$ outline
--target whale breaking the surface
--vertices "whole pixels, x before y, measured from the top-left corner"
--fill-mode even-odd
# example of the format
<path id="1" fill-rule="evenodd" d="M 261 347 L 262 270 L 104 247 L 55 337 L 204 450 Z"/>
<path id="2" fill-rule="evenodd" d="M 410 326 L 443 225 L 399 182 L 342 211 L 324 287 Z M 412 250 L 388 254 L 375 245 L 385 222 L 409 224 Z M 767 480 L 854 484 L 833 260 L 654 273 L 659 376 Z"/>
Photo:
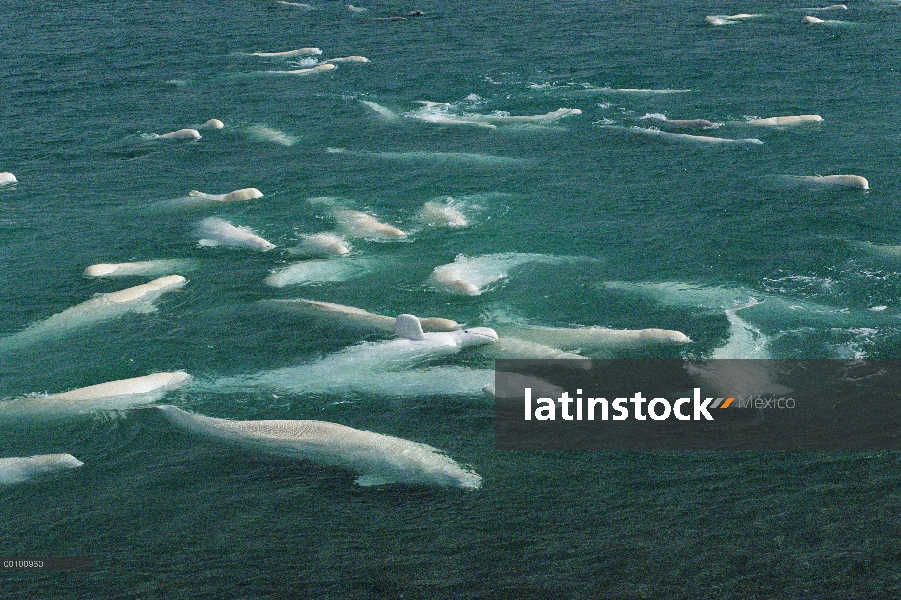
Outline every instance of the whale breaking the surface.
<path id="1" fill-rule="evenodd" d="M 120 263 L 100 263 L 89 266 L 84 270 L 83 275 L 91 278 L 137 276 L 160 276 L 172 274 L 178 271 L 186 271 L 194 268 L 194 262 L 188 259 L 158 259 L 154 260 Z"/>
<path id="2" fill-rule="evenodd" d="M 70 454 L 47 454 L 27 457 L 20 457 L 0 458 L 0 485 L 7 485 L 25 482 L 33 478 L 52 472 L 81 467 L 84 463 Z"/>
<path id="3" fill-rule="evenodd" d="M 480 487 L 482 479 L 477 473 L 463 467 L 433 447 L 403 439 L 318 420 L 280 420 L 236 421 L 209 417 L 184 411 L 172 406 L 159 406 L 160 410 L 168 421 L 192 433 L 235 445 L 245 449 L 259 451 L 280 456 L 305 460 L 318 464 L 343 468 L 358 474 L 355 483 L 362 486 L 381 485 L 395 483 L 476 489 Z"/>
<path id="4" fill-rule="evenodd" d="M 265 252 L 275 248 L 275 245 L 256 234 L 247 227 L 238 227 L 220 218 L 211 217 L 201 221 L 196 228 L 200 238 L 199 245 L 211 247 L 220 246 L 226 246 L 251 249 Z"/>

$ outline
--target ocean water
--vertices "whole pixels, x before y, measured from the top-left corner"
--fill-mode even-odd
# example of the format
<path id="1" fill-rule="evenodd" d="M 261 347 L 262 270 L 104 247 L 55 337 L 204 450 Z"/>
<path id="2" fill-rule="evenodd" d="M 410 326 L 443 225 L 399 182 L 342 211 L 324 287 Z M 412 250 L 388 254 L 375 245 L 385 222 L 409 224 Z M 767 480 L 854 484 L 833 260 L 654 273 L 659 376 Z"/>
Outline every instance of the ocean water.
<path id="1" fill-rule="evenodd" d="M 380 334 L 276 308 L 262 300 L 306 298 L 355 306 L 377 313 L 448 317 L 473 327 L 509 323 L 677 329 L 694 340 L 686 346 L 626 352 L 627 357 L 708 357 L 724 346 L 742 356 L 725 311 L 745 297 L 764 301 L 747 314 L 772 358 L 899 358 L 901 266 L 899 70 L 901 8 L 896 2 L 861 0 L 845 11 L 807 12 L 814 4 L 698 1 L 359 2 L 368 12 L 351 12 L 342 3 L 312 0 L 312 11 L 261 0 L 212 2 L 5 2 L 0 3 L 0 171 L 13 171 L 20 183 L 0 188 L 0 338 L 95 297 L 146 282 L 148 278 L 88 279 L 81 272 L 94 263 L 174 258 L 194 261 L 187 285 L 156 300 L 156 311 L 133 313 L 12 348 L 0 344 L 0 398 L 50 393 L 162 371 L 186 370 L 198 383 L 168 395 L 164 402 L 203 414 L 232 419 L 320 419 L 430 444 L 484 477 L 479 491 L 403 485 L 359 487 L 347 470 L 237 450 L 174 428 L 153 410 L 98 414 L 61 422 L 0 421 L 0 457 L 69 452 L 85 463 L 79 469 L 0 488 L 0 554 L 7 556 L 88 556 L 94 564 L 88 572 L 0 573 L 0 598 L 888 598 L 901 596 L 901 481 L 898 454 L 887 452 L 501 452 L 494 450 L 491 396 L 484 394 L 299 393 L 276 388 L 218 392 L 215 382 L 310 362 Z M 275 289 L 263 280 L 298 259 L 286 252 L 306 234 L 334 230 L 333 206 L 367 212 L 410 233 L 403 241 L 352 239 L 353 276 Z M 473 298 L 438 292 L 427 282 L 433 268 L 466 257 L 513 252 L 564 258 L 520 266 Z M 648 113 L 724 124 L 701 135 L 762 141 L 755 145 L 716 145 L 650 137 L 633 131 Z M 196 224 L 209 216 L 250 228 L 278 247 L 268 252 L 197 245 Z M 564 107 L 582 111 L 550 123 L 455 124 L 423 121 L 421 102 L 441 102 L 429 116 L 542 115 Z M 454 203 L 471 221 L 467 228 L 417 225 L 416 211 L 433 200 Z M 219 205 L 179 203 L 192 189 L 219 195 L 248 186 L 262 190 L 262 199 Z M 831 174 L 864 175 L 871 190 L 814 188 L 790 177 Z M 749 118 L 818 113 L 824 122 L 772 129 L 744 124 Z M 150 138 L 213 118 L 226 124 L 195 141 Z M 266 75 L 352 54 L 370 59 L 307 75 Z M 491 359 L 466 350 L 447 364 L 490 370 Z M 760 17 L 714 28 L 703 17 L 758 12 Z M 322 55 L 278 58 L 247 55 L 318 46 Z M 416 8 L 426 14 L 403 21 L 378 21 Z M 701 291 L 689 298 L 665 282 L 685 283 Z M 845 22 L 804 26 L 805 14 Z"/>

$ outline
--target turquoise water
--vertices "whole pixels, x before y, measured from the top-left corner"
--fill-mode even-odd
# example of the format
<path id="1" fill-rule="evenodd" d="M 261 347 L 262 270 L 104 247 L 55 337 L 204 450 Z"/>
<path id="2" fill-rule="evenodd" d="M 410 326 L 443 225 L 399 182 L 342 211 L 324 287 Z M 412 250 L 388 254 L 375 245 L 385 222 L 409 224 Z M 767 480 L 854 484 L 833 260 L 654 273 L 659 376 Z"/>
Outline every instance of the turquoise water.
<path id="1" fill-rule="evenodd" d="M 148 278 L 86 279 L 81 272 L 92 263 L 172 258 L 194 259 L 187 286 L 159 298 L 156 312 L 128 315 L 0 354 L 0 397 L 55 392 L 162 371 L 186 370 L 202 385 L 171 393 L 164 401 L 204 414 L 235 419 L 320 419 L 427 443 L 478 472 L 485 481 L 477 492 L 413 486 L 361 488 L 345 470 L 233 450 L 175 429 L 151 410 L 56 422 L 0 422 L 0 457 L 69 452 L 86 463 L 80 469 L 0 489 L 0 554 L 11 556 L 90 556 L 94 569 L 75 573 L 3 573 L 2 597 L 335 597 L 885 598 L 899 596 L 897 455 L 890 453 L 504 453 L 493 450 L 492 404 L 486 395 L 293 394 L 271 389 L 216 394 L 214 381 L 311 361 L 378 334 L 275 309 L 259 300 L 302 297 L 361 307 L 376 313 L 441 316 L 479 327 L 510 321 L 539 325 L 677 329 L 693 338 L 688 346 L 627 353 L 631 355 L 707 357 L 731 339 L 725 309 L 741 294 L 765 301 L 748 319 L 771 358 L 897 358 L 901 337 L 898 235 L 901 8 L 889 2 L 854 2 L 846 12 L 810 13 L 786 4 L 685 2 L 361 3 L 369 13 L 351 13 L 340 3 L 319 1 L 308 11 L 263 1 L 203 3 L 5 2 L 1 5 L 0 171 L 12 171 L 20 183 L 0 188 L 0 335 L 7 336 L 100 294 L 144 283 Z M 354 258 L 369 259 L 369 272 L 348 281 L 274 288 L 262 283 L 271 271 L 297 261 L 284 251 L 306 234 L 335 228 L 321 195 L 411 232 L 405 241 L 352 240 Z M 569 257 L 560 264 L 528 264 L 474 298 L 441 293 L 427 283 L 431 271 L 457 257 L 509 252 Z M 703 135 L 759 139 L 764 144 L 740 147 L 671 142 L 630 132 L 647 113 L 725 123 Z M 540 115 L 565 107 L 583 111 L 548 125 L 498 124 L 497 128 L 430 123 L 410 118 L 420 101 L 450 103 L 449 113 Z M 209 215 L 248 227 L 279 247 L 268 252 L 198 246 L 195 225 Z M 305 76 L 259 75 L 313 63 L 242 55 L 314 46 L 327 58 L 361 54 L 372 61 Z M 426 201 L 451 197 L 472 223 L 460 229 L 417 226 L 414 215 Z M 266 197 L 246 203 L 185 208 L 172 202 L 193 190 L 220 193 L 256 186 Z M 700 302 L 613 288 L 620 282 L 704 285 L 709 297 Z M 784 177 L 852 173 L 868 178 L 871 190 L 813 189 Z M 742 125 L 750 117 L 816 113 L 824 122 L 776 129 Z M 146 135 L 199 125 L 212 117 L 227 124 L 196 141 L 148 139 Z M 763 13 L 759 18 L 716 28 L 704 24 L 705 14 Z M 451 364 L 490 369 L 491 360 L 466 351 Z M 805 13 L 850 22 L 817 27 L 800 23 Z M 414 9 L 426 15 L 399 22 L 370 21 Z M 390 122 L 359 101 L 375 102 L 399 117 Z M 618 92 L 603 89 L 690 90 L 677 93 Z M 260 125 L 284 134 L 261 138 Z"/>

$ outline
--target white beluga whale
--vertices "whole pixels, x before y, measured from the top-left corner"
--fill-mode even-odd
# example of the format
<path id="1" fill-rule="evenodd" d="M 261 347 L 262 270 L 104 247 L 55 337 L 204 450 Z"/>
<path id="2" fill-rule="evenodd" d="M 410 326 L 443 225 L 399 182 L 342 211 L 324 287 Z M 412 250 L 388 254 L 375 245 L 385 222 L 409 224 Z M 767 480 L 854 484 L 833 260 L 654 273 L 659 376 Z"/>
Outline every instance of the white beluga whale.
<path id="1" fill-rule="evenodd" d="M 581 115 L 582 111 L 576 108 L 562 108 L 540 115 L 511 115 L 501 112 L 487 114 L 473 113 L 454 113 L 452 104 L 421 101 L 422 109 L 405 113 L 407 117 L 423 121 L 441 124 L 452 124 L 471 125 L 492 128 L 496 128 L 498 124 L 549 124 L 569 116 Z"/>
<path id="2" fill-rule="evenodd" d="M 303 235 L 301 243 L 297 247 L 286 249 L 291 254 L 298 255 L 304 257 L 311 257 L 342 256 L 350 253 L 351 247 L 349 243 L 342 237 L 332 233 L 322 232 L 320 233 Z"/>
<path id="3" fill-rule="evenodd" d="M 198 128 L 211 129 L 223 129 L 225 126 L 221 120 L 213 118 L 208 120 L 199 126 Z"/>
<path id="4" fill-rule="evenodd" d="M 357 429 L 334 423 L 312 420 L 282 420 L 236 421 L 209 417 L 184 411 L 172 406 L 159 406 L 168 421 L 192 433 L 250 450 L 291 458 L 301 459 L 317 464 L 343 468 L 359 475 L 355 481 L 358 485 L 369 486 L 395 483 L 478 489 L 482 480 L 478 474 L 463 467 L 433 447 L 399 438 Z"/>
<path id="5" fill-rule="evenodd" d="M 507 277 L 510 271 L 529 263 L 560 264 L 566 260 L 560 257 L 540 254 L 516 253 L 510 252 L 471 257 L 458 255 L 454 262 L 436 267 L 430 277 L 431 285 L 444 292 L 473 296 L 481 295 L 487 286 Z"/>
<path id="6" fill-rule="evenodd" d="M 457 152 L 416 151 L 400 152 L 379 152 L 360 150 L 350 150 L 343 148 L 328 147 L 325 151 L 330 154 L 340 154 L 348 156 L 358 156 L 404 162 L 425 162 L 439 164 L 445 163 L 466 165 L 471 167 L 492 168 L 507 166 L 519 166 L 529 163 L 524 159 L 498 155 Z"/>
<path id="7" fill-rule="evenodd" d="M 719 127 L 722 124 L 703 119 L 668 119 L 664 114 L 655 113 L 653 114 L 647 114 L 642 117 L 642 120 L 651 121 L 655 127 L 662 129 L 711 129 Z"/>
<path id="8" fill-rule="evenodd" d="M 81 467 L 84 463 L 70 454 L 48 454 L 23 457 L 0 458 L 0 485 L 7 485 L 25 482 L 31 479 L 48 473 Z"/>
<path id="9" fill-rule="evenodd" d="M 332 63 L 321 63 L 312 67 L 289 70 L 272 70 L 264 71 L 261 73 L 280 75 L 296 75 L 300 76 L 313 74 L 332 70 L 336 68 L 336 65 Z"/>
<path id="10" fill-rule="evenodd" d="M 493 329 L 480 327 L 444 332 L 426 333 L 415 316 L 406 314 L 397 316 L 395 326 L 397 339 L 380 342 L 362 342 L 314 362 L 273 370 L 250 376 L 220 379 L 212 384 L 214 390 L 223 391 L 263 388 L 279 390 L 285 393 L 304 393 L 335 394 L 352 392 L 395 397 L 481 395 L 493 384 L 494 374 L 492 369 L 473 369 L 451 366 L 424 366 L 431 362 L 452 357 L 464 349 L 497 342 L 498 336 Z"/>
<path id="11" fill-rule="evenodd" d="M 331 212 L 332 216 L 337 222 L 342 232 L 349 237 L 357 237 L 371 239 L 402 239 L 408 237 L 405 232 L 395 227 L 382 222 L 375 217 L 367 213 L 338 207 L 334 207 Z"/>
<path id="12" fill-rule="evenodd" d="M 809 24 L 820 24 L 825 23 L 825 20 L 821 19 L 817 17 L 809 16 L 805 16 L 802 20 L 804 23 Z"/>
<path id="13" fill-rule="evenodd" d="M 343 57 L 338 57 L 321 61 L 324 63 L 368 63 L 371 61 L 369 59 L 363 56 L 355 55 Z"/>
<path id="14" fill-rule="evenodd" d="M 709 24 L 715 26 L 733 24 L 745 20 L 765 16 L 762 14 L 754 14 L 740 13 L 742 14 L 730 15 L 709 15 L 705 17 L 705 21 Z"/>
<path id="15" fill-rule="evenodd" d="M 549 360 L 571 360 L 576 367 L 585 369 L 590 368 L 590 363 L 581 355 L 566 351 L 544 344 L 511 336 L 501 332 L 496 343 L 484 346 L 480 351 L 484 354 L 495 359 Z"/>
<path id="16" fill-rule="evenodd" d="M 18 181 L 14 174 L 10 172 L 0 172 L 0 186 L 2 186 L 17 183 Z"/>
<path id="17" fill-rule="evenodd" d="M 148 313 L 156 310 L 153 304 L 162 294 L 180 288 L 188 282 L 181 275 L 171 275 L 156 279 L 147 283 L 111 293 L 100 294 L 92 299 L 35 323 L 20 331 L 7 337 L 0 339 L 0 351 L 17 349 L 46 339 L 60 337 L 70 332 L 117 318 L 129 313 Z"/>
<path id="18" fill-rule="evenodd" d="M 429 201 L 424 204 L 417 214 L 417 219 L 422 223 L 429 226 L 439 226 L 455 228 L 467 227 L 469 224 L 469 220 L 452 202 L 448 203 Z"/>
<path id="19" fill-rule="evenodd" d="M 265 195 L 261 191 L 255 188 L 244 188 L 224 194 L 209 194 L 194 190 L 189 191 L 189 197 L 196 201 L 207 201 L 215 203 L 223 203 L 249 200 L 261 198 Z"/>
<path id="20" fill-rule="evenodd" d="M 578 353 L 585 356 L 605 357 L 610 353 L 620 350 L 641 348 L 651 346 L 683 345 L 691 342 L 690 337 L 679 331 L 653 328 L 641 329 L 616 329 L 594 326 L 569 328 L 526 325 L 508 325 L 498 327 L 500 336 L 509 335 L 526 341 L 544 345 L 564 351 Z"/>
<path id="21" fill-rule="evenodd" d="M 321 55 L 322 53 L 321 49 L 314 47 L 309 47 L 292 50 L 272 52 L 261 52 L 249 53 L 250 56 L 253 56 L 269 58 L 292 58 L 298 56 L 306 56 Z"/>
<path id="22" fill-rule="evenodd" d="M 291 264 L 275 271 L 265 279 L 266 285 L 279 288 L 291 285 L 307 285 L 332 282 L 340 282 L 364 276 L 371 271 L 371 259 L 363 258 L 335 258 L 310 260 Z"/>
<path id="23" fill-rule="evenodd" d="M 668 132 L 653 128 L 647 128 L 634 126 L 629 128 L 629 131 L 669 141 L 692 143 L 703 145 L 731 145 L 746 146 L 763 145 L 762 141 L 756 138 L 744 138 L 738 139 L 676 133 Z"/>
<path id="24" fill-rule="evenodd" d="M 291 2 L 284 0 L 276 0 L 276 4 L 288 7 L 309 10 L 316 8 L 312 5 L 307 3 L 301 3 Z"/>
<path id="25" fill-rule="evenodd" d="M 175 139 L 198 140 L 203 138 L 198 130 L 190 128 L 185 128 L 163 134 L 149 134 L 149 139 Z"/>
<path id="26" fill-rule="evenodd" d="M 864 190 L 870 190 L 868 180 L 862 176 L 854 175 L 795 176 L 785 175 L 780 178 L 786 182 L 809 187 L 820 188 L 850 188 Z"/>
<path id="27" fill-rule="evenodd" d="M 51 395 L 32 395 L 8 401 L 0 402 L 0 419 L 9 418 L 38 417 L 45 418 L 67 418 L 96 411 L 108 411 L 123 410 L 155 403 L 171 391 L 181 388 L 191 380 L 191 376 L 183 371 L 155 373 L 150 375 L 108 382 Z"/>
<path id="28" fill-rule="evenodd" d="M 200 238 L 199 245 L 209 247 L 226 246 L 263 251 L 269 251 L 277 246 L 259 236 L 247 227 L 238 227 L 220 218 L 211 217 L 201 221 L 196 228 Z"/>
<path id="29" fill-rule="evenodd" d="M 192 270 L 195 266 L 194 261 L 187 259 L 159 259 L 152 260 L 122 263 L 100 263 L 89 266 L 84 270 L 83 275 L 91 278 L 137 276 L 152 276 L 157 277 Z"/>
<path id="30" fill-rule="evenodd" d="M 807 115 L 794 115 L 752 119 L 744 122 L 743 124 L 758 126 L 786 126 L 807 123 L 820 123 L 824 120 L 822 116 L 813 114 Z"/>
<path id="31" fill-rule="evenodd" d="M 303 299 L 280 299 L 263 301 L 268 304 L 293 310 L 306 315 L 325 317 L 344 322 L 363 326 L 387 332 L 396 333 L 396 318 L 370 312 L 360 308 L 332 303 Z M 460 324 L 450 319 L 435 317 L 418 318 L 424 332 L 434 332 L 455 331 L 463 328 Z"/>

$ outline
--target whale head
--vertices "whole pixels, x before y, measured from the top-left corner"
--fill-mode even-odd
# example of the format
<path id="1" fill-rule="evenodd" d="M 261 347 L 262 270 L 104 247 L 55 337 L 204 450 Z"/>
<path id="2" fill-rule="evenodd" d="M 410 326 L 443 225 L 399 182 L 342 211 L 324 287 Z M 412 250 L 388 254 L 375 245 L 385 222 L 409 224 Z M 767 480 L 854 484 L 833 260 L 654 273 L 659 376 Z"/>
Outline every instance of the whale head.
<path id="1" fill-rule="evenodd" d="M 475 327 L 451 332 L 456 338 L 460 347 L 480 346 L 498 341 L 498 335 L 494 329 L 483 327 Z"/>

